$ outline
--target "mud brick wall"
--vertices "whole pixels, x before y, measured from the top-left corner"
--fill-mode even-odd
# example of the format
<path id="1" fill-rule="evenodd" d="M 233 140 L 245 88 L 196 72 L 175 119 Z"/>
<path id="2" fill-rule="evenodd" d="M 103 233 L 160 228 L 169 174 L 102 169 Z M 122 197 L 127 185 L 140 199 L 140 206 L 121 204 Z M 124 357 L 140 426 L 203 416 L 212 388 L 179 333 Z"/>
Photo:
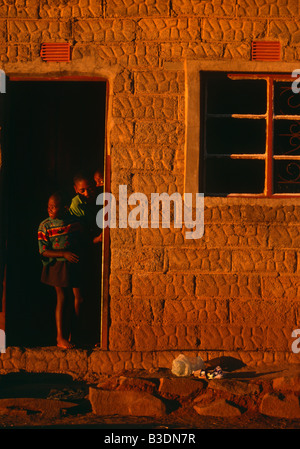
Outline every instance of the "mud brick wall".
<path id="1" fill-rule="evenodd" d="M 32 74 L 107 75 L 110 82 L 110 97 L 107 121 L 107 135 L 111 157 L 112 193 L 117 196 L 120 183 L 128 185 L 128 193 L 141 192 L 149 195 L 153 192 L 184 193 L 184 156 L 186 137 L 186 61 L 228 61 L 228 71 L 233 61 L 249 62 L 252 40 L 280 40 L 282 48 L 282 62 L 294 62 L 296 70 L 300 54 L 300 6 L 298 0 L 98 0 L 0 0 L 0 53 L 1 67 L 7 73 Z M 182 229 L 111 229 L 111 241 L 109 350 L 130 353 L 160 353 L 195 352 L 211 354 L 239 354 L 246 362 L 263 353 L 267 359 L 299 361 L 299 356 L 291 352 L 291 332 L 300 326 L 299 305 L 300 275 L 299 244 L 300 203 L 295 200 L 258 200 L 216 198 L 205 201 L 205 234 L 201 240 L 186 240 Z M 68 63 L 44 63 L 39 56 L 41 42 L 71 42 L 72 60 Z"/>

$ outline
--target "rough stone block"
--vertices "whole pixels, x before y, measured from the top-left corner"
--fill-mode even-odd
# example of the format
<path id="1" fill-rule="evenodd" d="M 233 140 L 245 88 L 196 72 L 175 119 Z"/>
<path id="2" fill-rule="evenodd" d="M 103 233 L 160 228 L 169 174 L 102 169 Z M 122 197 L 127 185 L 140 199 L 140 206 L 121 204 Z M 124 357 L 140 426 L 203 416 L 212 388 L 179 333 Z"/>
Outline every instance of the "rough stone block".
<path id="1" fill-rule="evenodd" d="M 206 382 L 201 380 L 195 380 L 186 378 L 161 378 L 158 390 L 162 396 L 170 397 L 187 397 L 196 394 L 200 391 L 204 389 L 206 385 Z"/>
<path id="2" fill-rule="evenodd" d="M 201 58 L 217 59 L 222 58 L 223 54 L 224 43 L 214 43 L 216 42 L 206 43 L 197 41 L 197 42 L 175 42 L 163 42 L 161 45 L 160 57 L 164 60 L 172 60 L 172 61 L 188 59 L 203 59 Z"/>
<path id="3" fill-rule="evenodd" d="M 119 144 L 122 143 L 126 144 L 130 143 L 133 139 L 134 131 L 133 123 L 122 119 L 120 120 L 115 120 L 112 128 L 110 134 L 111 140 L 111 144 L 115 145 L 115 143 Z"/>
<path id="4" fill-rule="evenodd" d="M 26 370 L 30 372 L 54 372 L 62 371 L 78 377 L 86 374 L 88 361 L 87 360 L 87 355 L 86 351 L 77 349 L 76 350 L 68 351 L 54 347 L 50 347 L 42 351 L 39 348 L 27 349 L 26 354 Z"/>
<path id="5" fill-rule="evenodd" d="M 271 393 L 265 395 L 262 400 L 260 407 L 260 412 L 265 415 L 282 418 L 291 419 L 300 419 L 300 412 L 299 399 L 296 395 L 292 394 L 288 394 L 284 396 Z"/>
<path id="6" fill-rule="evenodd" d="M 117 273 L 115 272 L 111 274 L 110 279 L 110 295 L 113 296 L 120 296 L 118 295 L 126 296 L 131 294 L 132 288 L 132 277 L 130 274 L 124 273 Z"/>
<path id="7" fill-rule="evenodd" d="M 299 46 L 291 46 L 283 48 L 283 50 L 282 55 L 283 53 L 282 59 L 287 62 L 298 61 L 300 58 L 300 50 Z"/>
<path id="8" fill-rule="evenodd" d="M 196 40 L 200 40 L 200 20 L 197 18 L 165 18 L 148 19 L 141 19 L 139 22 L 139 28 L 137 32 L 137 36 L 139 40 L 146 41 L 156 40 L 157 41 L 174 41 L 187 42 Z"/>
<path id="9" fill-rule="evenodd" d="M 171 194 L 176 192 L 176 186 L 177 182 L 176 176 L 167 172 L 167 173 L 159 172 L 161 173 L 150 173 L 147 175 L 143 173 L 137 173 L 132 176 L 132 183 L 133 191 L 142 193 L 150 197 L 148 201 L 148 211 L 151 212 L 151 194 L 154 193 L 160 194 L 165 193 Z M 154 228 L 158 224 L 155 215 L 152 220 L 151 215 L 148 220 L 148 226 L 152 226 Z M 158 134 L 159 127 L 156 125 L 155 127 Z M 159 218 L 160 222 L 161 224 L 161 218 Z M 171 225 L 171 218 L 170 223 Z"/>
<path id="10" fill-rule="evenodd" d="M 146 271 L 150 272 L 163 271 L 164 267 L 164 249 L 155 249 L 147 248 L 135 250 L 129 249 L 116 249 L 112 249 L 112 262 L 111 264 L 112 270 L 122 270 L 130 272 L 135 271 Z"/>
<path id="11" fill-rule="evenodd" d="M 201 300 L 179 299 L 181 300 L 166 300 L 165 302 L 163 314 L 163 324 L 192 323 L 222 323 L 227 322 L 229 318 L 227 300 L 217 300 L 212 299 L 207 301 Z"/>
<path id="12" fill-rule="evenodd" d="M 115 298 L 111 298 L 110 307 L 111 320 L 115 323 L 122 322 L 130 322 L 135 326 L 145 324 L 151 325 L 153 323 L 161 323 L 163 314 L 164 300 L 157 298 L 146 298 L 146 291 L 144 295 L 145 296 L 136 298 L 132 297 L 127 298 L 123 297 Z"/>
<path id="13" fill-rule="evenodd" d="M 168 15 L 168 2 L 165 0 L 144 0 L 142 3 L 138 0 L 110 0 L 106 6 L 106 17 L 147 17 L 161 15 Z"/>
<path id="14" fill-rule="evenodd" d="M 296 271 L 297 261 L 295 251 L 289 250 L 285 251 L 277 249 L 271 250 L 234 250 L 232 253 L 232 270 L 235 272 L 250 272 L 254 271 L 287 273 Z"/>
<path id="15" fill-rule="evenodd" d="M 224 54 L 223 58 L 226 59 L 236 59 L 234 60 L 241 59 L 248 60 L 250 59 L 251 51 L 251 47 L 250 43 L 241 43 L 237 44 L 233 43 L 226 43 L 224 46 Z"/>
<path id="16" fill-rule="evenodd" d="M 91 20 L 82 20 L 75 22 L 74 29 L 74 38 L 79 42 L 120 42 L 133 41 L 136 36 L 136 26 L 134 20 L 107 19 Z"/>
<path id="17" fill-rule="evenodd" d="M 139 296 L 147 295 L 148 296 L 170 298 L 186 297 L 190 295 L 194 295 L 194 274 L 176 274 L 172 275 L 168 274 L 146 273 L 134 273 L 132 277 L 132 291 L 134 295 Z"/>
<path id="18" fill-rule="evenodd" d="M 208 223 L 205 221 L 206 215 L 206 210 L 204 210 L 204 220 L 205 224 L 204 229 L 204 236 L 200 239 L 192 239 L 186 243 L 193 247 L 200 246 L 205 246 L 208 248 L 220 248 L 225 246 L 234 248 L 249 247 L 255 249 L 255 247 L 268 248 L 269 242 L 269 236 L 268 227 L 266 226 L 255 224 L 249 224 L 245 225 L 236 223 L 230 224 L 225 223 L 221 226 L 217 223 Z"/>
<path id="19" fill-rule="evenodd" d="M 265 0 L 263 3 L 258 0 L 238 0 L 237 5 L 237 16 L 241 17 L 245 17 L 249 16 L 254 17 L 290 17 L 297 16 L 299 4 L 297 0 L 287 0 L 279 1 Z"/>
<path id="20" fill-rule="evenodd" d="M 137 416 L 160 417 L 166 415 L 166 406 L 160 399 L 145 392 L 129 391 L 112 391 L 97 389 L 99 388 L 90 387 L 89 394 L 89 399 L 91 403 L 93 413 L 100 416 L 116 415 L 123 416 Z"/>
<path id="21" fill-rule="evenodd" d="M 241 412 L 238 407 L 232 404 L 224 399 L 219 399 L 207 405 L 194 405 L 194 410 L 200 415 L 208 416 L 223 417 L 237 417 L 241 416 Z"/>
<path id="22" fill-rule="evenodd" d="M 178 97 L 162 97 L 146 95 L 132 96 L 120 96 L 113 98 L 112 112 L 114 117 L 126 118 L 144 120 L 142 119 L 150 120 L 176 120 L 178 116 Z"/>
<path id="23" fill-rule="evenodd" d="M 262 326 L 254 327 L 236 324 L 230 324 L 226 325 L 222 324 L 211 324 L 207 325 L 203 323 L 199 328 L 199 332 L 198 337 L 200 341 L 200 349 L 211 351 L 218 347 L 219 349 L 231 351 L 253 351 L 266 349 L 267 329 L 260 327 Z M 274 345 L 273 350 L 276 349 Z"/>
<path id="24" fill-rule="evenodd" d="M 73 17 L 80 18 L 90 18 L 101 17 L 103 13 L 102 8 L 102 3 L 98 0 L 76 0 L 61 2 L 50 0 L 41 0 L 40 2 L 39 13 L 40 17 L 45 18 L 69 18 Z"/>
<path id="25" fill-rule="evenodd" d="M 242 21 L 213 18 L 204 18 L 202 22 L 202 29 L 201 36 L 204 41 L 244 41 L 264 38 L 266 35 L 267 24 L 266 20 L 244 20 Z"/>
<path id="26" fill-rule="evenodd" d="M 172 13 L 178 15 L 186 15 L 213 16 L 228 16 L 235 15 L 235 4 L 230 0 L 200 0 L 202 1 L 194 0 L 189 0 L 185 1 L 179 0 L 172 0 Z"/>
<path id="27" fill-rule="evenodd" d="M 16 45 L 10 45 L 7 50 L 7 58 L 9 62 L 26 62 L 31 60 L 32 58 L 32 49 L 30 44 L 20 44 Z"/>
<path id="28" fill-rule="evenodd" d="M 192 270 L 193 272 L 201 270 L 202 272 L 206 270 L 208 271 L 229 272 L 231 267 L 231 252 L 227 250 L 222 250 L 214 249 L 209 251 L 205 249 L 193 250 L 187 249 L 185 250 L 177 248 L 179 249 L 169 249 L 168 253 L 169 271 L 187 271 Z"/>
<path id="29" fill-rule="evenodd" d="M 270 275 L 264 274 L 262 277 L 262 297 L 266 299 L 284 299 L 295 300 L 299 299 L 300 291 L 300 279 L 298 275 L 294 275 L 290 274 L 283 275 L 274 272 L 274 275 Z"/>
<path id="30" fill-rule="evenodd" d="M 298 393 L 299 395 L 300 391 L 300 375 L 298 374 L 299 375 L 289 376 L 285 376 L 279 377 L 273 380 L 272 385 L 273 385 L 273 389 L 277 391 L 291 391 L 297 394 Z"/>
<path id="31" fill-rule="evenodd" d="M 293 325 L 292 323 L 290 328 L 287 322 L 284 326 L 274 326 L 272 322 L 267 324 L 269 325 L 267 330 L 266 339 L 265 343 L 267 348 L 273 351 L 291 351 L 291 347 L 294 340 L 291 338 L 291 334 L 292 330 L 297 328 L 297 324 L 295 320 Z"/>
<path id="32" fill-rule="evenodd" d="M 204 273 L 196 276 L 196 295 L 201 298 L 209 298 L 213 297 L 218 298 L 240 298 L 244 299 L 259 298 L 261 297 L 261 285 L 260 276 L 256 275 L 230 274 L 232 273 L 222 274 L 217 273 L 209 274 Z"/>
<path id="33" fill-rule="evenodd" d="M 113 351 L 131 351 L 134 347 L 134 339 L 132 330 L 127 323 L 125 324 L 122 322 L 113 322 L 109 328 L 109 332 L 110 350 Z"/>
<path id="34" fill-rule="evenodd" d="M 208 382 L 208 387 L 214 390 L 225 391 L 228 393 L 233 394 L 239 396 L 257 395 L 260 393 L 260 389 L 259 385 L 251 384 L 251 383 L 234 380 L 225 379 L 220 380 L 212 380 Z"/>
<path id="35" fill-rule="evenodd" d="M 117 386 L 118 390 L 126 390 L 133 389 L 131 390 L 146 392 L 151 394 L 156 392 L 157 388 L 157 381 L 155 380 L 139 378 L 132 377 L 120 376 L 118 380 L 119 385 Z"/>
<path id="36" fill-rule="evenodd" d="M 119 72 L 116 76 L 114 80 L 113 87 L 113 92 L 114 94 L 127 93 L 132 93 L 133 91 L 133 77 L 132 73 L 128 69 L 124 69 Z"/>
<path id="37" fill-rule="evenodd" d="M 158 67 L 159 63 L 159 48 L 158 44 L 149 45 L 146 43 L 133 41 L 131 42 L 120 42 L 97 43 L 95 44 L 91 43 L 84 45 L 76 44 L 78 55 L 75 56 L 79 59 L 85 56 L 88 56 L 91 48 L 94 48 L 95 57 L 98 61 L 102 61 L 104 64 L 119 65 L 125 67 L 138 68 L 145 67 L 152 67 L 150 68 Z M 73 55 L 72 59 L 74 59 L 74 51 Z M 81 50 L 81 56 L 79 55 Z"/>
<path id="38" fill-rule="evenodd" d="M 135 86 L 137 94 L 173 94 L 184 93 L 184 73 L 175 71 L 143 71 L 135 73 Z"/>
<path id="39" fill-rule="evenodd" d="M 0 9 L 0 17 L 7 18 L 24 18 L 35 19 L 39 18 L 39 0 L 18 0 L 13 2 L 7 1 L 1 2 Z"/>
<path id="40" fill-rule="evenodd" d="M 297 305 L 290 302 L 277 300 L 272 300 L 252 299 L 251 301 L 247 300 L 236 299 L 229 302 L 230 315 L 232 323 L 242 323 L 256 325 L 264 325 L 265 323 L 269 323 L 273 326 L 281 326 L 285 324 L 293 326 L 295 325 L 295 306 L 297 309 Z"/>
<path id="41" fill-rule="evenodd" d="M 117 247 L 119 248 L 123 246 L 127 246 L 134 247 L 136 242 L 137 237 L 136 234 L 137 234 L 136 229 L 133 229 L 128 226 L 127 228 L 118 228 L 120 227 L 110 229 L 110 235 L 111 247 Z"/>
<path id="42" fill-rule="evenodd" d="M 116 352 L 112 348 L 108 351 L 95 350 L 91 352 L 89 359 L 89 365 L 91 373 L 104 374 L 108 374 L 119 373 L 124 372 L 124 369 L 130 370 L 134 369 L 138 369 L 149 370 L 155 365 L 155 359 L 153 353 L 149 352 L 145 353 L 134 351 L 133 352 L 131 347 L 128 352 L 121 348 L 120 352 Z"/>
<path id="43" fill-rule="evenodd" d="M 5 353 L 0 353 L 0 369 L 11 371 L 17 371 L 24 370 L 25 368 L 25 357 L 23 352 L 20 348 L 16 347 L 7 347 Z"/>
<path id="44" fill-rule="evenodd" d="M 24 42 L 22 43 L 31 42 L 33 43 L 38 42 L 52 42 L 67 41 L 72 38 L 72 30 L 71 23 L 67 21 L 32 20 L 28 21 L 22 20 L 12 20 L 8 22 L 8 42 Z"/>
<path id="45" fill-rule="evenodd" d="M 138 326 L 134 329 L 135 341 L 135 346 L 137 350 L 142 351 L 160 350 L 194 350 L 199 348 L 200 341 L 199 338 L 200 333 L 199 326 L 193 325 L 188 326 L 184 324 L 180 324 L 176 326 L 172 324 L 168 325 L 146 325 Z"/>
<path id="46" fill-rule="evenodd" d="M 245 326 L 234 324 L 210 324 L 197 322 L 196 324 L 186 323 L 158 325 L 148 326 L 150 325 L 138 326 L 134 329 L 135 346 L 138 351 L 163 350 L 190 350 L 200 350 L 213 351 L 216 347 L 220 350 L 233 351 L 260 351 L 268 349 L 274 352 L 283 350 L 287 351 L 289 348 L 281 343 L 277 344 L 275 339 L 271 343 L 267 328 Z"/>
<path id="47" fill-rule="evenodd" d="M 115 171 L 126 168 L 128 169 L 149 170 L 151 171 L 156 170 L 162 171 L 163 170 L 171 171 L 173 166 L 174 154 L 174 149 L 170 146 L 160 145 L 156 145 L 155 148 L 151 145 L 126 145 L 114 144 L 111 154 L 112 166 Z"/>
<path id="48" fill-rule="evenodd" d="M 179 244 L 183 241 L 182 230 L 181 228 L 161 228 L 163 227 L 157 228 L 152 228 L 144 228 L 140 230 L 139 236 L 139 240 L 143 246 L 151 246 L 155 247 L 158 246 L 173 246 Z M 151 215 L 149 221 L 151 224 Z M 171 215 L 170 222 L 172 219 L 172 213 Z"/>
<path id="49" fill-rule="evenodd" d="M 300 20 L 272 20 L 270 21 L 268 37 L 272 39 L 280 39 L 283 45 L 287 45 L 287 43 L 296 44 L 300 42 Z"/>
<path id="50" fill-rule="evenodd" d="M 6 42 L 7 40 L 7 22 L 4 20 L 0 20 L 0 42 Z"/>
<path id="51" fill-rule="evenodd" d="M 299 247 L 300 243 L 300 234 L 299 227 L 294 225 L 284 226 L 286 227 L 280 226 L 275 225 L 270 227 L 269 232 L 269 243 L 270 247 L 282 248 L 288 248 Z"/>

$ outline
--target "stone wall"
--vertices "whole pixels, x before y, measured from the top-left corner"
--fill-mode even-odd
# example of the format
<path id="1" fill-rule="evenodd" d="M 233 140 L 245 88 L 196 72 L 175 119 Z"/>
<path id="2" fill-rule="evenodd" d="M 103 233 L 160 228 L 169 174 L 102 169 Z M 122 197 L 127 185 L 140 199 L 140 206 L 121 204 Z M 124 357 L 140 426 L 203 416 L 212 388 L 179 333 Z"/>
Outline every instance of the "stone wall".
<path id="1" fill-rule="evenodd" d="M 183 193 L 186 132 L 186 61 L 227 61 L 229 71 L 231 61 L 250 62 L 251 42 L 256 39 L 279 40 L 282 46 L 282 61 L 297 64 L 300 54 L 300 6 L 298 0 L 109 0 L 105 1 L 89 0 L 2 0 L 0 4 L 0 53 L 1 66 L 7 74 L 97 75 L 107 77 L 110 87 L 107 132 L 112 168 L 111 192 L 117 196 L 119 184 L 127 184 L 129 194 L 133 192 Z M 300 285 L 299 236 L 300 204 L 298 200 L 231 200 L 218 198 L 205 201 L 205 234 L 201 240 L 185 240 L 183 229 L 111 229 L 110 315 L 109 346 L 110 351 L 142 354 L 160 351 L 164 354 L 190 351 L 211 354 L 237 354 L 246 361 L 255 359 L 257 353 L 268 354 L 269 360 L 299 361 L 299 355 L 291 352 L 292 330 L 300 327 L 298 290 Z M 72 56 L 70 63 L 44 63 L 39 55 L 41 42 L 71 42 Z"/>

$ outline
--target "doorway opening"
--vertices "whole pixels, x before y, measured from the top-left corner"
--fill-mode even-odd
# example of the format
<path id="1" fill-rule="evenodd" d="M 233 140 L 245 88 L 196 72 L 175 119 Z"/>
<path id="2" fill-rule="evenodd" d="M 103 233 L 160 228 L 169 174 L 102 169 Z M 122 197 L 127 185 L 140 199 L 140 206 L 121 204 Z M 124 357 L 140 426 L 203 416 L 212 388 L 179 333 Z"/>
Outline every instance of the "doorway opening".
<path id="1" fill-rule="evenodd" d="M 72 80 L 68 79 L 26 80 L 12 78 L 9 82 L 7 92 L 8 98 L 6 151 L 8 155 L 7 182 L 6 186 L 8 222 L 7 242 L 6 297 L 6 328 L 7 346 L 44 346 L 56 344 L 55 312 L 56 298 L 54 288 L 41 283 L 40 279 L 42 266 L 37 243 L 37 230 L 40 223 L 47 217 L 47 204 L 50 194 L 58 190 L 63 190 L 72 198 L 75 194 L 73 187 L 73 178 L 76 173 L 83 172 L 92 174 L 98 169 L 105 170 L 105 124 L 107 97 L 107 84 L 105 80 Z M 99 263 L 98 282 L 91 288 L 85 305 L 87 322 L 85 343 L 93 345 L 101 341 L 101 298 L 103 283 L 102 245 L 99 245 Z"/>

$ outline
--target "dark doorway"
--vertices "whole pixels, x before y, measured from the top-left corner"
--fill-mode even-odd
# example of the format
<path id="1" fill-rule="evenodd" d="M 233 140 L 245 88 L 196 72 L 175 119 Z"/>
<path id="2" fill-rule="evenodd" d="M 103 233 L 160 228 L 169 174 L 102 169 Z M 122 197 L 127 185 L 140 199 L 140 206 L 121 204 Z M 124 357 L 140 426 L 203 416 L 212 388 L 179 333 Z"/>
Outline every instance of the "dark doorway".
<path id="1" fill-rule="evenodd" d="M 8 90 L 9 106 L 7 113 L 8 130 L 6 149 L 8 156 L 8 180 L 5 191 L 8 201 L 8 214 L 6 304 L 6 334 L 8 346 L 38 346 L 55 344 L 55 322 L 54 313 L 56 300 L 54 288 L 40 283 L 41 265 L 37 242 L 37 230 L 40 222 L 47 218 L 47 203 L 49 195 L 58 189 L 64 189 L 71 197 L 75 194 L 73 190 L 73 177 L 76 172 L 84 170 L 93 173 L 95 169 L 104 167 L 105 144 L 106 81 L 24 81 L 10 81 Z M 92 293 L 93 298 L 89 299 L 90 311 L 88 328 L 91 332 L 91 340 L 99 341 L 101 290 L 99 285 Z M 101 261 L 101 248 L 99 257 Z"/>

